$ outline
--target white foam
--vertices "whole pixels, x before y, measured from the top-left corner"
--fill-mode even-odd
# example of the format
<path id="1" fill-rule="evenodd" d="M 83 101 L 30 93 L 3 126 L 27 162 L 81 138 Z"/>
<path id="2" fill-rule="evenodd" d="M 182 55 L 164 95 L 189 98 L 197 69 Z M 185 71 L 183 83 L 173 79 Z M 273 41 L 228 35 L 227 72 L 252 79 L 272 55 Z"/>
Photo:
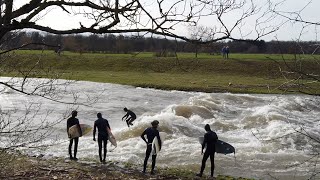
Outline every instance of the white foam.
<path id="1" fill-rule="evenodd" d="M 79 101 L 86 101 L 88 96 L 93 97 L 98 94 L 99 98 L 98 102 L 90 107 L 79 105 L 78 110 L 78 117 L 81 123 L 93 124 L 96 119 L 96 112 L 102 112 L 103 116 L 108 119 L 114 135 L 118 140 L 118 147 L 108 154 L 109 160 L 138 163 L 142 163 L 144 158 L 146 145 L 139 136 L 145 128 L 150 127 L 150 123 L 156 119 L 160 121 L 159 130 L 167 132 L 168 136 L 157 159 L 158 165 L 183 166 L 198 170 L 201 162 L 201 146 L 198 142 L 197 138 L 205 133 L 204 125 L 209 124 L 217 133 L 220 139 L 230 143 L 236 148 L 237 162 L 236 166 L 232 155 L 216 155 L 216 172 L 239 176 L 246 174 L 250 177 L 263 177 L 264 171 L 290 174 L 294 169 L 286 169 L 286 165 L 304 161 L 309 158 L 315 146 L 309 140 L 294 131 L 299 127 L 304 127 L 307 132 L 316 137 L 320 136 L 319 120 L 320 114 L 319 101 L 316 97 L 292 95 L 288 96 L 278 95 L 254 95 L 223 93 L 214 94 L 156 90 L 109 84 L 85 82 L 78 82 L 69 87 L 75 92 L 80 92 Z M 42 115 L 49 110 L 53 110 L 49 117 L 50 121 L 63 118 L 62 114 L 71 106 L 52 102 L 38 98 L 19 95 L 15 92 L 1 94 L 0 98 L 5 101 L 1 105 L 1 110 L 20 109 L 17 113 L 21 116 L 24 112 L 21 106 L 35 101 L 42 104 Z M 59 138 L 54 145 L 42 150 L 26 149 L 29 153 L 37 155 L 44 154 L 48 157 L 68 157 L 68 141 L 65 128 L 66 124 L 65 120 L 54 127 Z M 97 142 L 92 141 L 92 134 L 80 138 L 78 158 L 87 158 L 98 159 L 98 151 Z M 135 112 L 138 116 L 132 127 L 128 128 L 121 118 L 124 114 L 123 107 L 127 107 Z M 181 107 L 185 116 L 177 115 L 176 107 Z M 298 172 L 308 172 L 311 167 L 302 167 Z M 41 145 L 51 145 L 53 140 L 45 140 Z M 64 100 L 73 100 L 67 93 Z M 113 149 L 109 142 L 108 149 Z M 1 146 L 6 146 L 1 140 Z"/>

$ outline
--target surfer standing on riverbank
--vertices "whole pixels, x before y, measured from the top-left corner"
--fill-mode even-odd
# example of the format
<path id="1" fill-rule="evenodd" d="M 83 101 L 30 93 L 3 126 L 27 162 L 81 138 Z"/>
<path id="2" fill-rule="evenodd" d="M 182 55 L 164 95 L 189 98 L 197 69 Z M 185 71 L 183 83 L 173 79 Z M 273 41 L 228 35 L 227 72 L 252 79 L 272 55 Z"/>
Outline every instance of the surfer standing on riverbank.
<path id="1" fill-rule="evenodd" d="M 218 138 L 217 134 L 211 130 L 211 129 L 208 123 L 205 126 L 205 130 L 207 131 L 204 136 L 204 140 L 202 144 L 201 154 L 203 154 L 203 151 L 205 147 L 207 147 L 203 156 L 201 168 L 200 173 L 195 176 L 203 177 L 202 176 L 203 172 L 205 168 L 206 162 L 209 156 L 210 156 L 211 166 L 211 177 L 213 177 L 215 165 L 214 164 L 214 157 L 216 149 L 215 144 L 217 142 Z"/>
<path id="2" fill-rule="evenodd" d="M 125 120 L 129 128 L 131 124 L 132 125 L 133 125 L 132 123 L 136 118 L 136 114 L 130 110 L 125 107 L 123 110 L 127 113 L 122 117 L 122 121 L 125 119 L 123 118 L 127 118 Z"/>
<path id="3" fill-rule="evenodd" d="M 74 137 L 76 138 L 71 138 L 69 142 L 68 152 L 69 151 L 70 160 L 78 160 L 76 156 L 77 155 L 77 151 L 79 139 L 79 137 Z M 67 130 L 68 136 L 70 139 L 69 128 L 72 127 L 74 125 L 78 125 L 78 130 L 80 134 L 80 138 L 82 135 L 82 131 L 80 127 L 79 121 L 76 117 L 77 115 L 77 111 L 72 111 L 72 115 L 67 121 Z M 75 145 L 74 143 L 74 156 L 72 156 L 72 149 L 71 151 L 72 147 L 74 141 Z"/>
<path id="4" fill-rule="evenodd" d="M 144 130 L 145 131 L 141 134 L 141 138 L 146 142 L 147 146 L 146 152 L 146 156 L 144 161 L 143 172 L 144 174 L 146 171 L 147 163 L 152 150 L 152 142 L 155 137 L 159 138 L 158 139 L 159 145 L 160 150 L 161 148 L 162 143 L 160 138 L 159 131 L 157 130 L 159 123 L 159 121 L 155 120 L 151 122 L 152 127 L 150 127 Z M 156 154 L 152 155 L 152 165 L 151 174 L 154 174 L 154 170 L 156 161 Z M 145 139 L 144 135 L 147 135 L 147 140 Z"/>
<path id="5" fill-rule="evenodd" d="M 107 128 L 111 129 L 107 119 L 102 118 L 102 113 L 97 113 L 97 115 L 98 119 L 96 120 L 94 124 L 93 135 L 93 141 L 96 141 L 95 135 L 96 133 L 96 128 L 98 128 L 98 137 L 99 155 L 100 161 L 101 163 L 105 163 L 106 155 L 107 151 L 107 147 L 108 135 Z M 102 143 L 103 144 L 103 148 L 104 152 L 103 157 L 102 159 Z"/>

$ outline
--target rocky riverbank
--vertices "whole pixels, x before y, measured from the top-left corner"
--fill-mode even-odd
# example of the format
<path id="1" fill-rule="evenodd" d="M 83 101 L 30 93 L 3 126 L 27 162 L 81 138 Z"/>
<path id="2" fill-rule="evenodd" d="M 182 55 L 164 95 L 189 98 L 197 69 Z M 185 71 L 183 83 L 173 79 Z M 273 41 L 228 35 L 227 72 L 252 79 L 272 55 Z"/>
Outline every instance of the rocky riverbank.
<path id="1" fill-rule="evenodd" d="M 2 152 L 0 156 L 0 179 L 47 179 L 82 179 L 80 180 L 89 179 L 154 179 L 206 179 L 229 180 L 246 180 L 245 178 L 224 176 L 219 175 L 215 178 L 211 178 L 207 176 L 200 178 L 195 176 L 196 172 L 184 169 L 168 168 L 158 168 L 155 175 L 151 175 L 148 173 L 144 174 L 140 171 L 142 165 L 130 164 L 109 161 L 104 164 L 88 160 L 72 161 L 60 158 L 45 159 L 40 157 L 31 157 L 23 155 L 15 155 Z"/>

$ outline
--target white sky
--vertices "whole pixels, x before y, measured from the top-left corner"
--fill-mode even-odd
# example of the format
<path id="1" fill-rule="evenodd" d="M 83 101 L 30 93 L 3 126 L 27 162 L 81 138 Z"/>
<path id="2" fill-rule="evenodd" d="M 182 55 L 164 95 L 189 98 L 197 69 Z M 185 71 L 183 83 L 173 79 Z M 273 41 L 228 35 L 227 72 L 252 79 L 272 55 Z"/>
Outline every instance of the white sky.
<path id="1" fill-rule="evenodd" d="M 276 33 L 268 37 L 268 38 L 272 39 L 277 38 L 281 40 L 283 39 L 286 40 L 296 40 L 300 35 L 301 33 L 301 39 L 304 40 L 319 41 L 320 25 L 317 26 L 313 25 L 306 26 L 306 24 L 296 23 L 287 23 L 286 26 Z M 281 6 L 280 10 L 285 11 L 297 11 L 302 10 L 301 12 L 301 16 L 303 20 L 307 21 L 316 22 L 320 24 L 320 15 L 319 10 L 320 4 L 320 0 L 287 0 L 287 2 L 282 6 Z"/>
<path id="2" fill-rule="evenodd" d="M 306 41 L 314 41 L 319 40 L 317 33 L 320 31 L 316 26 L 312 25 L 303 28 L 304 24 L 300 23 L 286 23 L 281 29 L 274 33 L 262 38 L 262 39 L 267 40 L 296 40 L 299 38 Z M 276 9 L 282 11 L 297 11 L 301 10 L 301 16 L 305 21 L 320 22 L 320 14 L 318 9 L 320 6 L 320 0 L 287 0 Z M 86 23 L 81 15 L 79 16 L 69 16 L 64 13 L 60 8 L 54 8 L 41 18 L 38 22 L 46 26 L 54 27 L 58 29 L 65 29 L 77 27 L 80 27 L 80 21 L 84 26 Z M 255 27 L 253 25 L 259 16 L 257 15 L 248 19 L 242 28 L 242 33 L 246 34 L 253 31 Z M 237 17 L 236 13 L 230 13 L 223 17 L 230 26 L 234 23 Z M 188 28 L 184 26 L 178 26 L 175 32 L 182 34 L 186 36 L 189 36 Z M 280 23 L 284 22 L 284 19 L 279 18 L 273 20 L 268 24 L 263 25 L 266 26 L 273 26 Z M 212 24 L 212 19 L 208 18 L 203 18 L 199 21 L 204 25 Z M 253 0 L 261 5 L 265 4 L 266 0 Z M 16 0 L 15 3 L 22 3 L 26 1 Z M 255 36 L 250 35 L 246 38 L 254 38 Z M 271 0 L 274 2 L 279 2 L 282 0 Z M 149 7 L 150 11 L 152 12 L 152 6 Z M 236 33 L 235 36 L 239 36 L 241 35 Z"/>

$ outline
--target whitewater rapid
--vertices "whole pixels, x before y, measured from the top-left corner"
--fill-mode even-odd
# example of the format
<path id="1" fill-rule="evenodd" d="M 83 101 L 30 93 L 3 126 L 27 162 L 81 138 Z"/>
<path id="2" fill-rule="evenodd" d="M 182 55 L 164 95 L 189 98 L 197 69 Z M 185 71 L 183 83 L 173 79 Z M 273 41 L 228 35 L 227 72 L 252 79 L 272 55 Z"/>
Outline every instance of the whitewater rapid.
<path id="1" fill-rule="evenodd" d="M 113 151 L 107 153 L 108 160 L 136 163 L 142 165 L 146 147 L 140 136 L 144 129 L 150 126 L 150 122 L 156 119 L 160 121 L 159 130 L 168 134 L 162 150 L 157 158 L 157 166 L 180 167 L 199 172 L 201 160 L 201 146 L 198 142 L 198 137 L 204 134 L 204 125 L 209 124 L 221 140 L 225 141 L 233 145 L 236 149 L 236 155 L 216 154 L 216 167 L 215 174 L 228 175 L 264 179 L 307 179 L 320 170 L 316 158 L 311 158 L 319 152 L 319 144 L 298 132 L 302 130 L 314 138 L 319 139 L 320 135 L 320 109 L 318 97 L 303 95 L 278 95 L 215 93 L 185 92 L 177 91 L 166 91 L 144 88 L 137 88 L 130 86 L 79 81 L 68 86 L 66 90 L 79 93 L 78 100 L 83 101 L 89 97 L 97 97 L 96 102 L 87 106 L 83 105 L 73 106 L 52 101 L 37 97 L 26 96 L 4 87 L 0 86 L 0 107 L 2 112 L 15 109 L 15 114 L 24 114 L 25 104 L 42 104 L 38 114 L 34 117 L 34 121 L 39 121 L 50 110 L 50 114 L 45 117 L 50 121 L 61 120 L 54 128 L 54 134 L 40 144 L 51 146 L 39 149 L 21 149 L 27 153 L 33 155 L 44 155 L 44 157 L 68 157 L 68 141 L 66 131 L 66 110 L 77 109 L 79 122 L 92 125 L 96 119 L 96 113 L 101 112 L 104 118 L 108 119 L 113 132 L 118 142 L 118 147 L 114 149 L 109 144 L 108 149 Z M 79 138 L 78 159 L 83 160 L 98 160 L 98 155 L 97 143 L 92 140 L 92 133 Z M 123 107 L 130 109 L 136 113 L 138 118 L 134 121 L 134 125 L 129 129 L 121 119 L 124 114 Z M 70 95 L 62 95 L 61 100 L 70 101 L 75 97 Z M 209 160 L 205 172 L 208 175 L 210 165 Z M 0 146 L 6 146 L 5 142 L 1 141 Z M 8 80 L 2 76 L 1 80 Z M 315 175 L 315 179 L 320 177 Z"/>

